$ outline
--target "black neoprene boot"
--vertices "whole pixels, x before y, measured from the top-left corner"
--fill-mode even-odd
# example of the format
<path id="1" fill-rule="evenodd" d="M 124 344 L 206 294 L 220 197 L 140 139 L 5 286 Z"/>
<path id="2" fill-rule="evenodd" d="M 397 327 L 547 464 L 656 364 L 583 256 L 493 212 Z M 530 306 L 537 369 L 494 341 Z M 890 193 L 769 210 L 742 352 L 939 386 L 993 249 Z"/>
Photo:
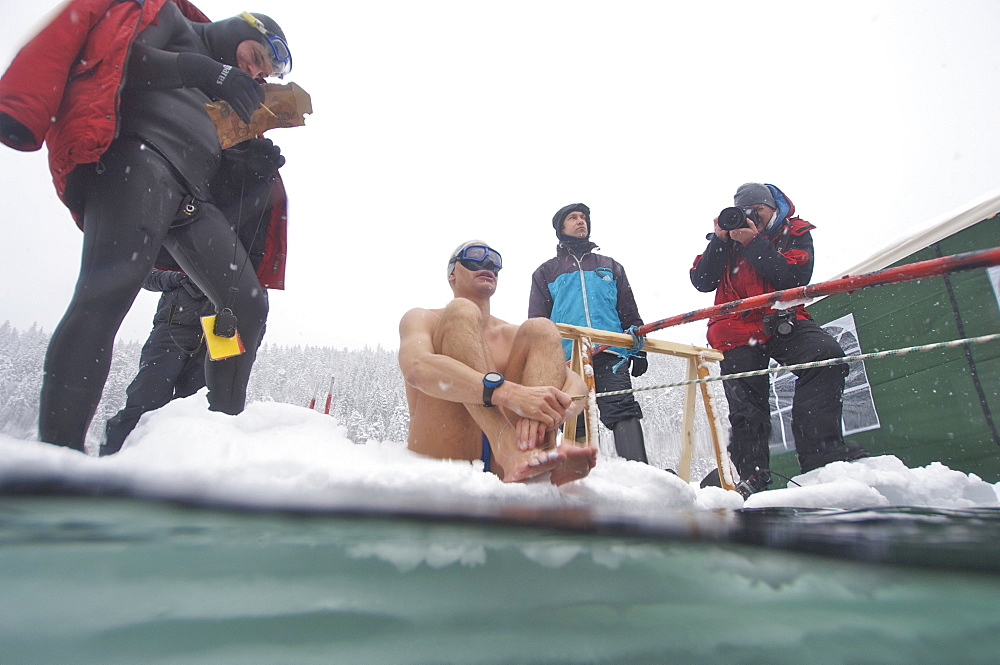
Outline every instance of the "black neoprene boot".
<path id="1" fill-rule="evenodd" d="M 644 441 L 644 436 L 640 419 L 632 418 L 616 423 L 613 431 L 616 451 L 619 457 L 648 464 Z"/>

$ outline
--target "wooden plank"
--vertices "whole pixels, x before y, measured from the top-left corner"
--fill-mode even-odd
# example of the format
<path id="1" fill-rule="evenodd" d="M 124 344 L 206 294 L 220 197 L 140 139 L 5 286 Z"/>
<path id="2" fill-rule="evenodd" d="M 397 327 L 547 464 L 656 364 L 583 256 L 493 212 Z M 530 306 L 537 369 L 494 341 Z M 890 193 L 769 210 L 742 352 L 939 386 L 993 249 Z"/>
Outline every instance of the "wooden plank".
<path id="1" fill-rule="evenodd" d="M 714 451 L 719 472 L 720 486 L 728 490 L 736 490 L 729 461 L 728 450 L 723 449 L 724 433 L 719 431 L 721 425 L 717 419 L 711 394 L 706 383 L 700 383 L 702 394 L 708 420 L 709 431 L 712 437 Z M 710 373 L 708 368 L 702 361 L 695 359 L 698 377 L 703 379 L 708 377 Z"/>
<path id="2" fill-rule="evenodd" d="M 573 340 L 569 367 L 571 371 L 585 378 L 582 362 L 581 341 L 580 338 Z M 581 414 L 570 419 L 565 424 L 563 430 L 563 441 L 579 445 L 576 436 L 578 418 L 582 417 L 586 417 L 587 410 L 586 405 L 584 410 Z M 589 397 L 584 401 L 589 403 Z"/>
<path id="3" fill-rule="evenodd" d="M 597 447 L 597 443 L 594 439 L 598 432 L 598 410 L 596 406 L 596 379 L 591 360 L 591 340 L 585 336 L 580 338 L 582 376 L 587 386 L 587 396 L 585 409 L 583 413 L 587 425 L 585 440 L 581 443 L 583 447 L 592 446 Z"/>
<path id="4" fill-rule="evenodd" d="M 567 339 L 576 339 L 582 336 L 588 336 L 592 343 L 609 345 L 628 348 L 633 347 L 633 340 L 631 335 L 626 333 L 617 333 L 561 323 L 555 324 L 563 337 Z M 654 339 L 647 336 L 642 350 L 655 352 L 685 358 L 700 357 L 709 361 L 718 362 L 722 360 L 723 356 L 721 352 L 711 349 Z"/>
<path id="5" fill-rule="evenodd" d="M 685 393 L 682 422 L 681 443 L 681 451 L 677 469 L 679 477 L 686 482 L 690 482 L 693 452 L 694 416 L 697 391 L 695 384 L 685 386 Z M 697 378 L 696 359 L 689 358 L 687 364 L 687 371 L 686 380 Z"/>

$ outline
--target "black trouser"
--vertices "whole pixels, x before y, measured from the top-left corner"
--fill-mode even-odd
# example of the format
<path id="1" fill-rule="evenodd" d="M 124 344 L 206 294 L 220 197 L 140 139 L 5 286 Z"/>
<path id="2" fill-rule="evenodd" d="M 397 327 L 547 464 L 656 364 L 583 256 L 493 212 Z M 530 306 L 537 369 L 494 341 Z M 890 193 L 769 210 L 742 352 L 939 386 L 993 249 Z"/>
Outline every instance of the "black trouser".
<path id="1" fill-rule="evenodd" d="M 155 325 L 141 352 L 139 371 L 126 390 L 127 398 L 125 407 L 108 421 L 106 427 L 106 441 L 102 450 L 104 454 L 117 452 L 144 413 L 161 408 L 173 399 L 186 397 L 194 394 L 205 385 L 206 346 L 203 341 L 201 327 L 160 322 Z"/>
<path id="2" fill-rule="evenodd" d="M 841 417 L 843 404 L 842 399 L 845 380 L 849 368 L 844 364 L 794 371 L 796 378 L 792 410 L 792 430 L 798 452 L 814 450 L 819 444 L 842 441 Z M 730 412 L 731 433 L 729 447 L 730 456 L 742 479 L 746 479 L 756 468 L 769 469 L 769 440 L 771 429 L 769 402 L 769 376 L 761 376 L 723 381 Z M 776 335 L 763 345 L 746 345 L 725 351 L 720 367 L 723 375 L 766 369 L 770 357 L 782 365 L 805 363 L 845 356 L 835 339 L 811 321 L 797 321 L 793 332 L 787 336 Z"/>
<path id="3" fill-rule="evenodd" d="M 234 308 L 246 353 L 226 360 L 208 363 L 206 372 L 210 409 L 232 414 L 241 412 L 245 404 L 246 387 L 268 309 L 266 292 L 260 285 L 233 228 L 216 206 L 203 202 L 194 220 L 178 228 L 171 228 L 189 191 L 165 159 L 136 140 L 120 139 L 103 155 L 100 172 L 91 165 L 82 165 L 71 176 L 72 195 L 82 203 L 84 235 L 80 274 L 71 303 L 52 336 L 46 356 L 39 417 L 39 439 L 83 451 L 87 429 L 101 397 L 110 366 L 115 335 L 162 246 L 216 306 L 229 305 L 231 286 L 238 289 Z"/>
<path id="4" fill-rule="evenodd" d="M 614 365 L 623 359 L 619 356 L 609 352 L 602 352 L 592 358 L 596 389 L 597 393 L 631 389 L 630 363 L 626 360 L 616 373 L 613 369 Z M 597 398 L 601 424 L 613 430 L 616 423 L 629 419 L 643 417 L 642 411 L 632 392 L 624 394 Z M 578 422 L 578 438 L 583 436 L 583 417 Z"/>

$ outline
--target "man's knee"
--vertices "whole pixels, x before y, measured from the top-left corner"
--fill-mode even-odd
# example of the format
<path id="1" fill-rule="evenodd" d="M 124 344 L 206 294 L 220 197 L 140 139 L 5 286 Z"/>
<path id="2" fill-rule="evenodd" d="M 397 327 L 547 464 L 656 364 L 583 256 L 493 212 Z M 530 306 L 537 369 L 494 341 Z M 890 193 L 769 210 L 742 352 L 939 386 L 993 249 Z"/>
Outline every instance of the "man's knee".
<path id="1" fill-rule="evenodd" d="M 522 338 L 533 347 L 536 345 L 542 346 L 547 345 L 561 345 L 561 336 L 555 324 L 547 318 L 538 317 L 528 319 L 519 327 L 518 336 Z"/>
<path id="2" fill-rule="evenodd" d="M 483 315 L 478 306 L 470 300 L 463 298 L 455 298 L 445 307 L 435 330 L 433 341 L 435 349 L 440 351 L 446 346 L 449 339 L 459 340 L 467 337 L 470 332 L 475 331 L 478 335 L 483 326 Z"/>
<path id="3" fill-rule="evenodd" d="M 798 333 L 791 348 L 796 357 L 793 362 L 810 362 L 842 357 L 846 355 L 839 343 L 828 333 L 817 325 L 811 322 L 805 322 Z"/>
<path id="4" fill-rule="evenodd" d="M 269 311 L 269 303 L 267 298 L 263 293 L 263 288 L 258 294 L 250 294 L 250 296 L 241 300 L 237 307 L 240 315 L 246 320 L 254 322 L 254 326 L 262 328 L 266 322 Z"/>
<path id="5" fill-rule="evenodd" d="M 98 269 L 87 271 L 80 277 L 73 295 L 75 305 L 87 312 L 100 313 L 105 319 L 123 318 L 130 308 L 137 294 L 141 289 L 143 280 L 148 271 L 130 264 L 116 265 L 112 268 L 102 266 Z"/>
<path id="6" fill-rule="evenodd" d="M 482 312 L 477 304 L 466 298 L 454 298 L 445 308 L 442 315 L 441 320 L 442 325 L 467 325 L 481 327 L 483 319 Z"/>
<path id="7" fill-rule="evenodd" d="M 438 325 L 437 338 L 451 332 L 473 330 L 481 330 L 483 325 L 483 317 L 482 312 L 477 305 L 467 298 L 454 298 L 444 309 Z"/>

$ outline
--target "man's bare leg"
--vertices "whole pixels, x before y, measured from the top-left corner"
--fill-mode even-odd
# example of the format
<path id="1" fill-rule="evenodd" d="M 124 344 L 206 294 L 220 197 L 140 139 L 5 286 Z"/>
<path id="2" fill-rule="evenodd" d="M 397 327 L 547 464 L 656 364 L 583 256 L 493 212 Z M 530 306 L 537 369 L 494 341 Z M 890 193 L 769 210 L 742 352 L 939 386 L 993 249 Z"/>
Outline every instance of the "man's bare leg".
<path id="1" fill-rule="evenodd" d="M 520 417 L 499 407 L 490 408 L 466 403 L 465 408 L 490 441 L 494 460 L 498 466 L 497 475 L 507 482 L 521 480 L 550 471 L 561 461 L 561 456 L 554 451 L 519 450 L 514 424 Z M 437 352 L 451 357 L 483 373 L 499 368 L 482 334 L 483 326 L 482 312 L 473 302 L 457 297 L 444 310 L 434 337 L 434 347 Z M 511 374 L 512 365 L 508 362 L 505 370 L 512 381 L 519 383 L 525 365 L 522 359 L 520 370 L 515 374 Z M 526 335 L 523 344 L 531 344 Z M 562 385 L 561 378 L 557 383 L 548 385 Z M 521 337 L 520 331 L 515 340 Z"/>
<path id="2" fill-rule="evenodd" d="M 507 366 L 507 376 L 518 383 L 531 386 L 547 385 L 562 389 L 566 379 L 566 368 L 561 340 L 558 330 L 550 320 L 541 318 L 528 319 L 519 329 L 513 343 Z M 557 486 L 586 476 L 596 463 L 596 449 L 568 444 L 559 446 L 560 458 L 551 470 L 551 482 Z M 546 434 L 545 449 L 555 449 L 557 428 L 553 427 Z"/>

